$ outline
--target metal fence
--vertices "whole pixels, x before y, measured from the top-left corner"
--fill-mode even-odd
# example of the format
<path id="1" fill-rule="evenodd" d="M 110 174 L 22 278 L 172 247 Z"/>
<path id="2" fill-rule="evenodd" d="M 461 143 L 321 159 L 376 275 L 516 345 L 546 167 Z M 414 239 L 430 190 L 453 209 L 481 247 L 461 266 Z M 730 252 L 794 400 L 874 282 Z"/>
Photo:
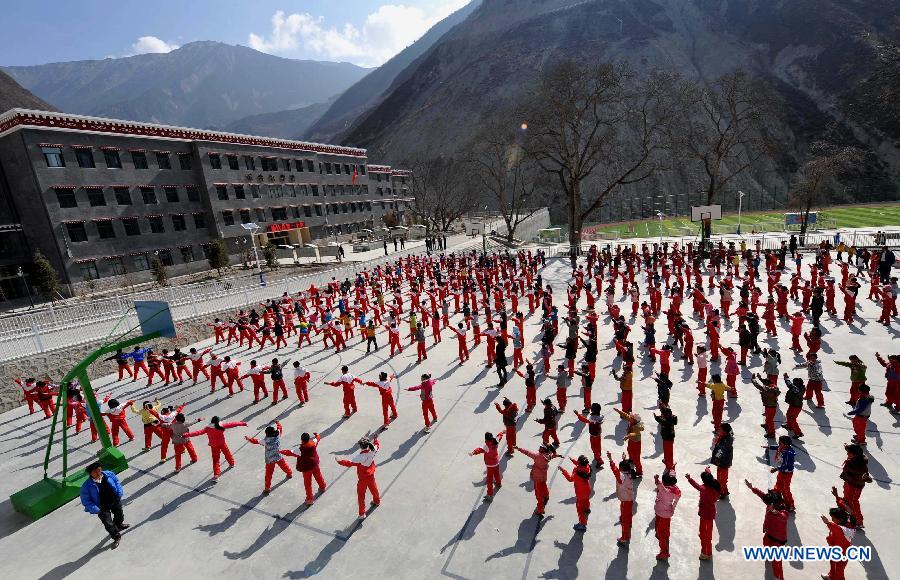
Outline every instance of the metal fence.
<path id="1" fill-rule="evenodd" d="M 241 308 L 281 296 L 285 292 L 293 293 L 313 285 L 321 287 L 334 279 L 353 278 L 362 270 L 393 262 L 402 256 L 424 254 L 426 249 L 424 245 L 397 253 L 314 273 L 300 275 L 269 282 L 266 286 L 260 287 L 254 278 L 242 280 L 229 279 L 186 285 L 160 288 L 70 305 L 52 306 L 0 318 L 0 363 L 90 342 L 123 332 L 139 324 L 133 309 L 134 301 L 152 300 L 168 302 L 176 322 Z M 475 242 L 463 234 L 448 237 L 448 249 Z"/>

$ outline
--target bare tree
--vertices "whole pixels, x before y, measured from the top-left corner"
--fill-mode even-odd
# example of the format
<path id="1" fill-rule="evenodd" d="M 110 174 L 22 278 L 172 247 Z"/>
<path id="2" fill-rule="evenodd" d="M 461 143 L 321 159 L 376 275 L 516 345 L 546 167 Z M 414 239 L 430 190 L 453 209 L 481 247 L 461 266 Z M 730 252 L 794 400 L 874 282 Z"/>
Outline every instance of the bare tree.
<path id="1" fill-rule="evenodd" d="M 498 114 L 473 140 L 468 149 L 469 153 L 466 162 L 477 187 L 487 193 L 499 211 L 506 225 L 507 231 L 506 239 L 511 242 L 514 238 L 517 226 L 536 213 L 546 198 L 550 185 L 548 175 L 522 147 L 524 135 L 527 130 L 527 124 L 516 127 L 499 119 L 515 119 L 514 115 Z"/>
<path id="2" fill-rule="evenodd" d="M 464 163 L 456 159 L 442 156 L 426 156 L 408 163 L 412 171 L 410 190 L 414 201 L 413 212 L 433 231 L 447 231 L 452 224 L 474 207 L 474 196 L 471 188 Z"/>
<path id="3" fill-rule="evenodd" d="M 712 204 L 734 179 L 754 167 L 764 158 L 773 153 L 775 142 L 767 133 L 765 119 L 777 114 L 776 100 L 770 89 L 762 82 L 752 78 L 741 70 L 721 76 L 709 86 L 696 86 L 689 92 L 690 106 L 684 108 L 677 122 L 670 125 L 670 136 L 674 152 L 696 164 L 706 184 L 706 204 Z"/>
<path id="4" fill-rule="evenodd" d="M 568 203 L 570 245 L 574 253 L 580 247 L 582 223 L 603 205 L 610 194 L 619 189 L 643 181 L 660 168 L 659 152 L 668 147 L 668 128 L 682 106 L 687 87 L 677 76 L 655 71 L 639 79 L 624 65 L 607 63 L 585 66 L 568 61 L 544 70 L 522 116 L 528 123 L 527 137 L 524 142 L 525 149 L 541 167 L 558 181 Z M 585 191 L 586 184 L 590 184 L 590 191 Z"/>
<path id="5" fill-rule="evenodd" d="M 832 193 L 840 183 L 851 175 L 855 169 L 863 163 L 865 156 L 862 150 L 849 146 L 843 146 L 827 141 L 817 141 L 810 146 L 809 155 L 796 172 L 792 189 L 790 202 L 801 209 L 803 213 L 800 234 L 801 240 L 805 237 L 808 227 L 808 220 L 812 207 L 827 201 L 828 194 Z"/>

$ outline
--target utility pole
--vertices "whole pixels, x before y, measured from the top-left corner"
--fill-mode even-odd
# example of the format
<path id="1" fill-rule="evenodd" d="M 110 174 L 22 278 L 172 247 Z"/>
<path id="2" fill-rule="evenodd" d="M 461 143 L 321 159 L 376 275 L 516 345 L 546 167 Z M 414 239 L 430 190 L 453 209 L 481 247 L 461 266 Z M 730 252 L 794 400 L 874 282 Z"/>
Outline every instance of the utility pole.
<path id="1" fill-rule="evenodd" d="M 741 234 L 741 218 L 742 204 L 742 200 L 745 194 L 743 191 L 738 190 L 739 197 L 738 210 L 738 221 L 736 234 Z"/>
<path id="2" fill-rule="evenodd" d="M 259 283 L 261 287 L 265 287 L 266 283 L 259 259 L 257 247 L 255 239 L 255 233 L 259 230 L 259 226 L 255 223 L 246 223 L 240 225 L 249 232 L 254 254 L 254 257 L 258 271 Z"/>

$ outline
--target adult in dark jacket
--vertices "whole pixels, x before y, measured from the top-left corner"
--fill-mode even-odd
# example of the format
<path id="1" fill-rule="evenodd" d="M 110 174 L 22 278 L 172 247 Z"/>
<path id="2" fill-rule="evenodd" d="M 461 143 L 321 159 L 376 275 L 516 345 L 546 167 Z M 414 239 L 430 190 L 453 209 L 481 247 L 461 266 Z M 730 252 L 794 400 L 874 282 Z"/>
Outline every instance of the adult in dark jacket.
<path id="1" fill-rule="evenodd" d="M 86 471 L 88 477 L 82 485 L 80 491 L 80 498 L 85 511 L 98 516 L 106 530 L 114 541 L 109 548 L 114 549 L 119 546 L 122 531 L 128 528 L 129 524 L 124 523 L 124 514 L 122 509 L 121 498 L 124 494 L 122 486 L 117 477 L 112 471 L 103 470 L 100 462 L 94 462 L 87 466 Z"/>
<path id="2" fill-rule="evenodd" d="M 883 246 L 879 256 L 878 266 L 879 274 L 882 284 L 885 284 L 889 282 L 891 269 L 896 261 L 896 257 L 892 250 L 890 250 L 887 246 Z"/>

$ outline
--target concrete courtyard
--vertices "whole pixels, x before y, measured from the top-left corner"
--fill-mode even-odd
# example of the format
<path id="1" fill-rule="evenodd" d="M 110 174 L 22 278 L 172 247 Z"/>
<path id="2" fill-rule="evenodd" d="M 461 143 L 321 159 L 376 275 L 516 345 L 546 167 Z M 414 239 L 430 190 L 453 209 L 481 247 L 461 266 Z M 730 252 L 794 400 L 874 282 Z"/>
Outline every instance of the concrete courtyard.
<path id="1" fill-rule="evenodd" d="M 643 481 L 639 479 L 631 547 L 617 548 L 619 507 L 610 468 L 596 472 L 588 532 L 572 531 L 576 518 L 573 488 L 555 468 L 561 461 L 552 462 L 547 519 L 536 520 L 528 459 L 519 454 L 501 463 L 503 486 L 492 503 L 485 503 L 484 462 L 468 453 L 482 444 L 484 431 L 502 431 L 501 417 L 492 404 L 507 395 L 524 408 L 524 381 L 515 375 L 504 389 L 496 388 L 496 374 L 484 366 L 484 343 L 473 350 L 470 362 L 457 365 L 456 342 L 445 330 L 443 342 L 428 349 L 428 360 L 418 365 L 412 347 L 391 359 L 384 333 L 379 333 L 380 351 L 368 355 L 355 337 L 346 352 L 323 351 L 317 341 L 311 348 L 246 353 L 235 346 L 215 348 L 215 352 L 245 360 L 298 359 L 312 371 L 310 403 L 300 409 L 289 384 L 290 402 L 252 404 L 252 388 L 228 400 L 221 389 L 210 395 L 208 383 L 145 387 L 143 382 L 117 384 L 113 377 L 98 378 L 93 385 L 119 399 L 152 400 L 156 395 L 166 404 L 185 404 L 189 422 L 198 417 L 248 421 L 248 427 L 228 430 L 228 441 L 238 463 L 213 484 L 206 438 L 194 440 L 201 461 L 175 474 L 172 459 L 160 465 L 158 444 L 143 454 L 139 417 L 128 417 L 137 438 L 121 447 L 131 465 L 122 475 L 126 520 L 132 525 L 115 552 L 96 517 L 86 514 L 77 500 L 36 522 L 13 511 L 7 496 L 39 479 L 49 424 L 24 406 L 1 415 L 0 444 L 4 475 L 0 489 L 0 578 L 310 578 L 440 578 L 466 579 L 589 578 L 765 578 L 765 565 L 743 561 L 740 547 L 761 544 L 764 506 L 742 483 L 745 477 L 761 489 L 774 482 L 760 426 L 762 405 L 748 378 L 761 370 L 761 359 L 752 356 L 739 384 L 740 398 L 728 402 L 725 415 L 736 434 L 730 501 L 719 501 L 712 562 L 699 562 L 697 493 L 683 476 L 687 471 L 697 478 L 708 462 L 711 442 L 710 402 L 695 395 L 693 368 L 673 362 L 672 409 L 680 418 L 674 450 L 682 498 L 672 522 L 672 558 L 665 564 L 653 559 L 658 550 L 653 528 L 653 475 L 662 472 L 662 446 L 652 414 L 657 406 L 652 363 L 636 349 L 635 404 L 645 423 Z M 862 320 L 850 328 L 835 317 L 823 317 L 826 410 L 805 407 L 799 421 L 806 434 L 798 449 L 793 488 L 798 510 L 789 523 L 789 545 L 824 545 L 827 532 L 819 517 L 834 505 L 830 487 L 841 483 L 838 476 L 853 429 L 845 414 L 850 372 L 833 363 L 855 353 L 864 359 L 876 404 L 869 425 L 869 467 L 875 482 L 866 486 L 861 501 L 867 527 L 853 543 L 872 547 L 872 561 L 848 564 L 847 578 L 883 579 L 900 576 L 900 554 L 891 548 L 900 511 L 897 486 L 900 481 L 900 418 L 883 408 L 885 380 L 873 353 L 900 353 L 899 329 L 876 323 L 880 308 L 865 298 L 866 285 L 860 300 Z M 379 398 L 375 388 L 357 387 L 358 414 L 343 420 L 340 390 L 323 384 L 338 377 L 344 364 L 365 380 L 375 380 L 379 371 L 395 372 L 398 419 L 379 438 L 382 448 L 376 459 L 382 502 L 363 522 L 356 518 L 356 474 L 334 461 L 355 451 L 357 439 L 382 425 Z M 285 480 L 277 469 L 273 493 L 263 497 L 263 450 L 242 438 L 257 435 L 275 418 L 284 425 L 283 448 L 296 445 L 303 431 L 322 433 L 319 453 L 328 488 L 312 507 L 304 507 L 302 477 Z M 619 389 L 608 372 L 614 367 L 610 325 L 605 317 L 600 322 L 600 354 L 593 398 L 605 408 L 603 449 L 621 455 L 625 426 L 612 411 Z M 569 389 L 570 408 L 560 421 L 561 455 L 590 454 L 587 430 L 571 413 L 580 406 L 580 386 Z M 434 398 L 440 423 L 424 435 L 418 395 L 402 390 L 417 383 L 423 371 L 438 379 Z M 553 287 L 556 305 L 564 303 L 569 261 L 552 258 L 542 274 Z M 70 470 L 89 463 L 98 449 L 86 429 L 70 441 Z M 785 563 L 786 578 L 817 578 L 829 568 L 825 562 Z M 779 328 L 778 345 L 783 358 L 781 370 L 806 379 L 806 372 L 790 370 L 795 362 L 786 323 Z M 520 416 L 520 447 L 536 450 L 541 429 L 529 414 Z M 526 358 L 535 358 L 538 312 L 526 322 Z M 538 398 L 553 396 L 555 383 L 539 374 Z M 736 343 L 736 322 L 725 322 L 722 344 Z M 640 321 L 632 321 L 632 337 L 640 338 Z M 55 446 L 53 468 L 58 473 L 60 448 Z M 665 336 L 664 321 L 658 322 L 658 338 Z M 784 402 L 775 423 L 783 422 Z"/>

